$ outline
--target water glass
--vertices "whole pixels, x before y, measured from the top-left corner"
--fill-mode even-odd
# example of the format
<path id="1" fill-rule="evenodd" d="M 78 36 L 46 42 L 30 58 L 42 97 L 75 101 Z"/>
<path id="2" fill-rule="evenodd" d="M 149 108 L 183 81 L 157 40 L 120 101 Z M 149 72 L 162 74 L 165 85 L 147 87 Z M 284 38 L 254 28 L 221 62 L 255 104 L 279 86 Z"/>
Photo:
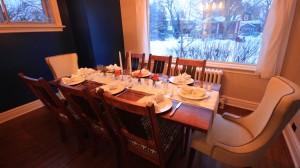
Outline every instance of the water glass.
<path id="1" fill-rule="evenodd" d="M 105 67 L 101 64 L 100 64 L 96 66 L 96 68 L 99 72 L 100 71 Z"/>

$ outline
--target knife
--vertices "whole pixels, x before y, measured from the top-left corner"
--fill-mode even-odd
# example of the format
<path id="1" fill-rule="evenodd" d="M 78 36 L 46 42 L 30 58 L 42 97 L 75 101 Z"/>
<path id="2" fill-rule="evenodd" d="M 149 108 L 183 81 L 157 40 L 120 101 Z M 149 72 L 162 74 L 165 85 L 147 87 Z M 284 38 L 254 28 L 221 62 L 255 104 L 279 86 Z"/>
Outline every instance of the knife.
<path id="1" fill-rule="evenodd" d="M 179 102 L 174 109 L 173 108 L 170 114 L 170 118 L 171 117 L 175 114 L 175 111 L 179 108 L 182 103 L 183 102 Z"/>

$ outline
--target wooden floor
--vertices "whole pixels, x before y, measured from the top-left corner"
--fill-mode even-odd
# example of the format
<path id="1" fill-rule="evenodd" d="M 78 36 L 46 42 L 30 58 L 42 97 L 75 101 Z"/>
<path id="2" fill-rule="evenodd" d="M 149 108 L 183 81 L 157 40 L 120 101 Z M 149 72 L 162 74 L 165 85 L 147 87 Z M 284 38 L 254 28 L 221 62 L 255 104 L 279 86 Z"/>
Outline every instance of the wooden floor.
<path id="1" fill-rule="evenodd" d="M 21 168 L 52 167 L 58 168 L 69 167 L 95 167 L 108 168 L 116 166 L 112 158 L 113 152 L 108 143 L 102 142 L 100 139 L 99 144 L 98 153 L 94 154 L 89 147 L 89 138 L 87 138 L 85 143 L 86 149 L 82 154 L 79 154 L 77 150 L 77 145 L 74 132 L 70 129 L 67 130 L 69 139 L 66 143 L 61 143 L 56 121 L 53 115 L 45 108 L 41 108 L 32 112 L 6 122 L 0 125 L 0 167 L 5 168 L 9 167 L 14 168 L 23 167 Z M 292 160 L 283 136 L 281 135 L 272 146 L 270 150 L 267 151 L 255 168 L 294 168 Z M 216 161 L 201 153 L 196 153 L 192 168 L 228 168 L 231 167 Z M 178 149 L 173 155 L 167 166 L 173 168 L 185 168 L 188 155 L 182 156 L 181 150 Z M 151 168 L 156 166 L 150 162 L 132 154 L 131 168 Z M 226 111 L 241 115 L 245 115 L 249 113 L 248 111 L 226 106 Z M 219 110 L 219 113 L 223 113 L 224 110 Z"/>

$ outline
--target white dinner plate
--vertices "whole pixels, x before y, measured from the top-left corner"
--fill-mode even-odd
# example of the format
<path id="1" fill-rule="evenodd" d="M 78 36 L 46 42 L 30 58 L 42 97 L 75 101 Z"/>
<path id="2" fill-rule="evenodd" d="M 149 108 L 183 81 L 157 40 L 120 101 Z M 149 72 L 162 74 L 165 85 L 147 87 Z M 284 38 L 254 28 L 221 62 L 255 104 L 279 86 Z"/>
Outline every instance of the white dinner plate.
<path id="1" fill-rule="evenodd" d="M 72 82 L 71 82 L 65 85 L 70 85 L 70 86 L 79 84 L 85 81 L 85 78 L 82 77 L 77 80 Z"/>
<path id="2" fill-rule="evenodd" d="M 142 77 L 147 77 L 151 75 L 152 73 L 149 71 L 148 73 L 143 75 Z M 133 75 L 139 73 L 139 71 L 141 70 L 137 70 L 133 72 L 132 71 L 132 76 L 135 76 Z"/>
<path id="3" fill-rule="evenodd" d="M 164 100 L 158 103 L 157 102 L 159 109 L 160 110 L 155 112 L 157 113 L 162 113 L 168 111 L 171 107 L 172 109 L 172 100 L 168 98 L 165 97 Z"/>
<path id="4" fill-rule="evenodd" d="M 175 77 L 176 76 L 173 76 L 169 78 L 169 80 L 172 84 L 173 83 L 177 85 L 178 83 L 174 81 Z M 187 82 L 182 84 L 186 84 L 189 85 L 187 84 L 192 84 L 194 81 L 191 77 L 190 79 L 186 81 Z"/>
<path id="5" fill-rule="evenodd" d="M 111 95 L 112 94 L 116 94 L 121 92 L 125 89 L 124 86 L 120 85 L 118 85 L 118 87 L 116 89 L 110 90 Z"/>
<path id="6" fill-rule="evenodd" d="M 202 96 L 195 96 L 192 94 L 185 94 L 181 92 L 181 88 L 178 92 L 178 96 L 179 95 L 184 98 L 195 100 L 205 99 L 205 98 L 209 97 L 210 94 L 206 91 L 206 93 Z"/>

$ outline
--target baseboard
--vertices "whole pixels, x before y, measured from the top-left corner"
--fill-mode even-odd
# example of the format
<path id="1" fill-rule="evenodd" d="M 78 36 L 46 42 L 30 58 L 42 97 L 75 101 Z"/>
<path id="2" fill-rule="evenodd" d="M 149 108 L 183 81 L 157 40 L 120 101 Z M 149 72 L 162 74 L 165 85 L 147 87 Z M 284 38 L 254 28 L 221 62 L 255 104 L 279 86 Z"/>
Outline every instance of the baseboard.
<path id="1" fill-rule="evenodd" d="M 259 103 L 245 100 L 231 97 L 224 95 L 222 95 L 221 98 L 225 98 L 225 104 L 228 105 L 241 108 L 253 111 L 258 107 Z"/>
<path id="2" fill-rule="evenodd" d="M 294 163 L 295 168 L 300 168 L 300 145 L 298 140 L 290 124 L 289 123 L 283 131 L 283 134 L 288 147 Z"/>
<path id="3" fill-rule="evenodd" d="M 44 106 L 44 105 L 40 100 L 36 100 L 36 101 L 31 102 L 15 108 L 9 110 L 2 113 L 0 113 L 0 124 L 1 124 L 12 119 L 22 115 L 30 112 L 34 110 Z"/>

